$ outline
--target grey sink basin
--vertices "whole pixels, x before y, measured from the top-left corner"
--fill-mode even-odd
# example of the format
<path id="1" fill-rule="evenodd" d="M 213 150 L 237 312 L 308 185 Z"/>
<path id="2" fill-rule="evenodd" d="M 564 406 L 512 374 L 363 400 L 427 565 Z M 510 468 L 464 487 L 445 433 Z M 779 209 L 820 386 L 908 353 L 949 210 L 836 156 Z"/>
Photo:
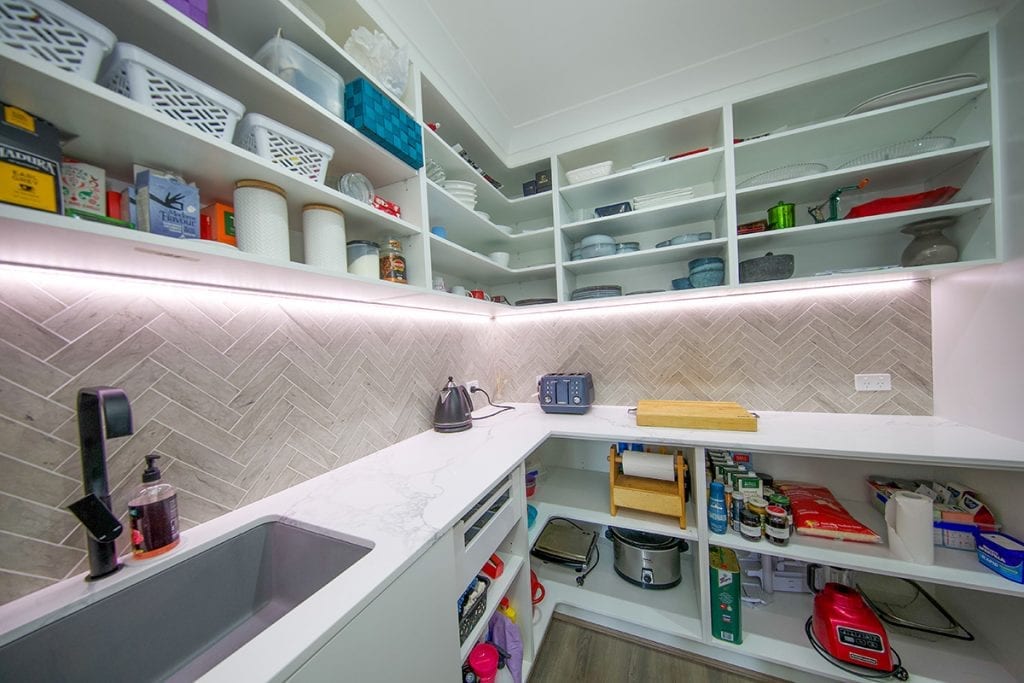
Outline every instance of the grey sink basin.
<path id="1" fill-rule="evenodd" d="M 0 681 L 190 681 L 202 675 L 367 554 L 370 548 L 280 522 L 266 522 L 225 540 L 219 544 L 7 644 L 0 648 Z"/>

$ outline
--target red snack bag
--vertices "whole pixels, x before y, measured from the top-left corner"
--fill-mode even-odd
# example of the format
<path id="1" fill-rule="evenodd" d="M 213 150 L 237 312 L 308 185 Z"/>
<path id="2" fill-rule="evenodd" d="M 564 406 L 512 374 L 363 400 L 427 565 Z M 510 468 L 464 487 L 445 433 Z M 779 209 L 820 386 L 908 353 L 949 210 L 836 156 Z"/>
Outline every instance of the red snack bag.
<path id="1" fill-rule="evenodd" d="M 883 540 L 878 534 L 856 520 L 838 501 L 826 487 L 810 484 L 791 482 L 775 482 L 774 487 L 790 498 L 797 534 L 868 543 L 879 543 Z"/>

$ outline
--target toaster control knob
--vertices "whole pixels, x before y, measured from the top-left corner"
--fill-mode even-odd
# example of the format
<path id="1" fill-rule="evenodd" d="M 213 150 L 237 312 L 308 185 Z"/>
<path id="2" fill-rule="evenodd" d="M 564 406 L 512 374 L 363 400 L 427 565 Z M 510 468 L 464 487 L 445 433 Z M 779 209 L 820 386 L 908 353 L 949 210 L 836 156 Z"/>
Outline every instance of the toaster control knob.
<path id="1" fill-rule="evenodd" d="M 550 395 L 545 395 L 544 397 L 544 401 L 545 403 L 550 404 L 552 401 L 552 399 Z"/>
<path id="2" fill-rule="evenodd" d="M 652 569 L 648 568 L 643 568 L 641 571 L 641 580 L 642 584 L 646 585 L 650 585 L 654 583 L 654 578 Z"/>
<path id="3" fill-rule="evenodd" d="M 578 396 L 574 396 L 572 400 L 574 404 L 580 404 L 581 402 L 581 398 Z"/>

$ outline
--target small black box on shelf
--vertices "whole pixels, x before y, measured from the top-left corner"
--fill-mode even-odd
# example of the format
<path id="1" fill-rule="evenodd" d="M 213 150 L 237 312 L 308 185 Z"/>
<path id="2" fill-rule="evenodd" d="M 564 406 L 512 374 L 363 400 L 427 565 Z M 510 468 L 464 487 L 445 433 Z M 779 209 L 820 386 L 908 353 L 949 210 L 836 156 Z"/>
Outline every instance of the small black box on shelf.
<path id="1" fill-rule="evenodd" d="M 523 183 L 523 196 L 530 196 L 538 193 L 538 184 L 536 180 L 533 180 Z"/>
<path id="2" fill-rule="evenodd" d="M 552 186 L 550 182 L 545 183 L 537 183 L 537 193 L 547 192 L 551 190 Z"/>
<path id="3" fill-rule="evenodd" d="M 544 171 L 536 172 L 535 177 L 538 187 L 544 185 L 548 185 L 550 190 L 551 180 L 551 174 L 549 170 Z"/>

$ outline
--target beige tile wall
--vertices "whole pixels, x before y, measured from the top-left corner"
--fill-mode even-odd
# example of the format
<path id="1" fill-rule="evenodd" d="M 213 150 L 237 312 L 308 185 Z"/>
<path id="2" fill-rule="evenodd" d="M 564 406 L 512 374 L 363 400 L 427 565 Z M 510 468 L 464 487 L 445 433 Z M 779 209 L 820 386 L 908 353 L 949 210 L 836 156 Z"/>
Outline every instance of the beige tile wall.
<path id="1" fill-rule="evenodd" d="M 499 321 L 351 305 L 280 300 L 156 286 L 5 273 L 0 282 L 0 604 L 84 570 L 84 534 L 64 507 L 80 495 L 77 424 L 73 410 L 78 387 L 97 385 L 123 386 L 132 400 L 136 434 L 110 443 L 109 468 L 115 509 L 123 513 L 150 451 L 159 453 L 166 478 L 178 486 L 182 521 L 186 528 L 355 459 L 430 427 L 435 392 L 450 372 L 462 380 L 480 379 L 496 399 L 531 400 L 537 373 L 584 368 L 594 373 L 599 403 L 627 404 L 643 397 L 733 399 L 761 409 L 930 414 L 931 407 L 930 287 L 920 284 L 782 294 Z M 852 372 L 891 372 L 895 390 L 889 394 L 854 395 Z"/>

